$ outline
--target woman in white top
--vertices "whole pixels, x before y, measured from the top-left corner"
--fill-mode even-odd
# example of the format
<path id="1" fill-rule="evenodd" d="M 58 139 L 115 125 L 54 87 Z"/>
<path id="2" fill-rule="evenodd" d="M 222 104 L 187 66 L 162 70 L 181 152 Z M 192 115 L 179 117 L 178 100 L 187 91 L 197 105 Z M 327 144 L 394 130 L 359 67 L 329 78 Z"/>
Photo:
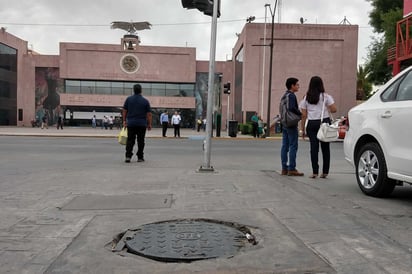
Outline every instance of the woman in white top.
<path id="1" fill-rule="evenodd" d="M 303 100 L 299 104 L 302 114 L 302 119 L 301 123 L 302 129 L 302 137 L 308 136 L 310 141 L 310 151 L 313 174 L 309 178 L 317 178 L 319 171 L 318 155 L 319 153 L 319 142 L 322 152 L 323 164 L 321 178 L 326 178 L 329 172 L 330 164 L 330 146 L 328 142 L 320 142 L 317 138 L 317 133 L 320 127 L 321 122 L 323 104 L 325 103 L 325 106 L 323 116 L 323 122 L 331 123 L 329 112 L 334 114 L 337 110 L 333 97 L 325 92 L 325 91 L 322 79 L 318 76 L 313 76 L 310 81 L 307 93 Z M 307 125 L 305 130 L 306 119 L 308 120 Z"/>

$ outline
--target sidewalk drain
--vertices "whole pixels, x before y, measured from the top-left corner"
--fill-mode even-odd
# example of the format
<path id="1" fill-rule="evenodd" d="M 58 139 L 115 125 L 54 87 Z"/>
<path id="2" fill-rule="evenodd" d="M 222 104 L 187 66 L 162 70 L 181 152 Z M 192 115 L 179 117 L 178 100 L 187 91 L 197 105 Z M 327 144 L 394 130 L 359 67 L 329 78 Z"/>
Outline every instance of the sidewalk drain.
<path id="1" fill-rule="evenodd" d="M 255 238 L 247 227 L 236 223 L 207 219 L 178 219 L 146 224 L 132 230 L 128 230 L 116 236 L 112 243 L 112 251 L 119 252 L 125 250 L 130 253 L 159 261 L 170 262 L 185 262 L 222 257 L 232 257 L 242 249 L 250 245 L 258 244 Z"/>

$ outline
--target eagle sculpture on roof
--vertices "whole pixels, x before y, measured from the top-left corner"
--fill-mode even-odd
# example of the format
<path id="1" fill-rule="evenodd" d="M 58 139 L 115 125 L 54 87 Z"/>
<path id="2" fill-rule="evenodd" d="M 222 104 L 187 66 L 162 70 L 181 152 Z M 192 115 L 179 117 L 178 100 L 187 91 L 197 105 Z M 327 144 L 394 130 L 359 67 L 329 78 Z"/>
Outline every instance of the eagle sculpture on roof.
<path id="1" fill-rule="evenodd" d="M 135 34 L 137 31 L 151 28 L 151 24 L 150 23 L 146 21 L 142 22 L 129 22 L 119 21 L 115 21 L 111 23 L 111 29 L 122 29 L 126 31 L 131 34 Z"/>

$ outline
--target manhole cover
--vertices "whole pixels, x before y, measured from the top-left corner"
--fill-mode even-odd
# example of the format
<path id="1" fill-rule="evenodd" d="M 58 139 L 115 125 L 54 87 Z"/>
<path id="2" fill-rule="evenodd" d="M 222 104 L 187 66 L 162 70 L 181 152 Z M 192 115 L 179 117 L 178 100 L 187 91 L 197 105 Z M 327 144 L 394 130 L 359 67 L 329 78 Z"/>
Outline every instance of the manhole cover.
<path id="1" fill-rule="evenodd" d="M 249 230 L 243 226 L 223 222 L 214 220 L 196 219 L 183 219 L 147 224 L 141 226 L 134 230 L 134 234 L 123 237 L 125 245 L 129 252 L 156 260 L 172 262 L 183 261 L 190 261 L 222 257 L 229 257 L 235 255 L 252 238 L 255 245 L 254 239 Z"/>

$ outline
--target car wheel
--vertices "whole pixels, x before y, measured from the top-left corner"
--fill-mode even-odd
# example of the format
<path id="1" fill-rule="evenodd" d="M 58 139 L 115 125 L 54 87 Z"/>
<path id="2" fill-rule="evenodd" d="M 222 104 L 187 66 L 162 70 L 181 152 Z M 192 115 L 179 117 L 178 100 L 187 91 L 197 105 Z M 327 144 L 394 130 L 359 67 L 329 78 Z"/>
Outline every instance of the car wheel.
<path id="1" fill-rule="evenodd" d="M 362 146 L 360 150 L 357 154 L 355 161 L 356 165 L 356 176 L 358 184 L 363 193 L 370 196 L 379 197 L 384 197 L 390 195 L 394 189 L 395 185 L 395 181 L 387 177 L 387 169 L 384 155 L 380 147 L 377 143 L 369 143 Z"/>

